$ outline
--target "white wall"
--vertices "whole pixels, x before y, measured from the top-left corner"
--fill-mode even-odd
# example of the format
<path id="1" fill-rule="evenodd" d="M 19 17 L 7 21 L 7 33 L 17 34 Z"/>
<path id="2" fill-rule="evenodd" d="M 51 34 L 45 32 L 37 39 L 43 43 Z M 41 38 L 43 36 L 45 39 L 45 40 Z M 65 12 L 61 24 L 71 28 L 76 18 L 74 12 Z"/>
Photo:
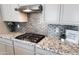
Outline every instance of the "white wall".
<path id="1" fill-rule="evenodd" d="M 5 33 L 9 32 L 5 24 L 5 23 L 0 21 L 0 33 Z"/>
<path id="2" fill-rule="evenodd" d="M 9 32 L 9 31 L 4 22 L 2 20 L 1 22 L 2 18 L 1 16 L 1 12 L 0 10 L 0 33 L 5 33 Z"/>

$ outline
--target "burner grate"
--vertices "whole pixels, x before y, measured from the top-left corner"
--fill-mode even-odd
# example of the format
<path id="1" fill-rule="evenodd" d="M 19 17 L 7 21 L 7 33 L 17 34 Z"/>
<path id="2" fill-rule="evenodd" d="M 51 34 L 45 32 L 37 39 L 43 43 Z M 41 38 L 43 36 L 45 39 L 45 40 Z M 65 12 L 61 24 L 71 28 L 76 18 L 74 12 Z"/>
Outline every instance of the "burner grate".
<path id="1" fill-rule="evenodd" d="M 32 42 L 37 43 L 42 40 L 45 36 L 43 35 L 31 33 L 25 33 L 25 34 L 15 37 L 17 39 L 24 40 Z"/>

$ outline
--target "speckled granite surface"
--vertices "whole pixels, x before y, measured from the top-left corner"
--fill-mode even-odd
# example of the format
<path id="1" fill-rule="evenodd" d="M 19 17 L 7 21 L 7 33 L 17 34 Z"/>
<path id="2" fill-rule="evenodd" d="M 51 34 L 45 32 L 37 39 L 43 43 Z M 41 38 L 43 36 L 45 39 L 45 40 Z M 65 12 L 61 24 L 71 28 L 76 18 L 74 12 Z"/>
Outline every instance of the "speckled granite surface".
<path id="1" fill-rule="evenodd" d="M 46 37 L 42 40 L 37 44 L 36 43 L 36 47 L 38 47 L 42 49 L 48 50 L 52 52 L 54 52 L 61 55 L 79 55 L 79 45 L 73 45 L 75 44 L 71 45 L 66 42 L 61 42 L 60 40 L 53 38 Z M 19 35 L 24 34 L 22 33 L 18 33 L 20 32 L 16 33 L 12 33 L 0 34 L 0 37 L 5 38 L 9 38 L 7 39 L 13 38 Z M 26 42 L 33 45 L 34 45 L 34 44 L 30 42 Z M 23 42 L 27 43 L 24 41 L 23 41 Z M 20 40 L 20 42 L 21 42 L 21 41 Z"/>
<path id="2" fill-rule="evenodd" d="M 19 35 L 24 34 L 20 32 L 10 32 L 8 33 L 0 33 L 0 37 L 5 38 L 9 38 L 7 39 L 14 38 Z"/>
<path id="3" fill-rule="evenodd" d="M 34 43 L 27 41 L 15 39 L 15 37 L 21 35 L 25 33 L 19 32 L 10 32 L 8 33 L 0 33 L 0 38 L 2 38 L 10 40 L 17 41 L 24 44 L 34 45 L 36 43 Z"/>
<path id="4" fill-rule="evenodd" d="M 44 39 L 40 42 L 39 42 L 37 46 L 43 49 L 45 49 L 56 52 L 57 54 L 66 55 L 79 55 L 79 45 L 73 45 L 75 44 L 71 45 L 67 43 L 69 42 L 61 42 L 60 40 L 53 38 L 46 37 L 45 39 Z"/>

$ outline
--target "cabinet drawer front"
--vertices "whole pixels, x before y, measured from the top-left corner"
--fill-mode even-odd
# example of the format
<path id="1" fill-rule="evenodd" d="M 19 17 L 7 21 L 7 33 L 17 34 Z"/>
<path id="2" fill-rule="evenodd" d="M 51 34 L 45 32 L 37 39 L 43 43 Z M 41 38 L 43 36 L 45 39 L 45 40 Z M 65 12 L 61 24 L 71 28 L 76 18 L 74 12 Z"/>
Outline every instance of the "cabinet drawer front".
<path id="1" fill-rule="evenodd" d="M 41 48 L 36 47 L 36 54 L 47 55 L 56 55 L 56 53 L 46 50 L 45 50 Z"/>
<path id="2" fill-rule="evenodd" d="M 16 41 L 14 41 L 14 44 L 15 46 L 25 48 L 29 50 L 34 51 L 34 45 L 31 45 L 27 43 Z"/>
<path id="3" fill-rule="evenodd" d="M 11 44 L 12 44 L 12 40 L 5 38 L 0 38 L 0 43 Z"/>

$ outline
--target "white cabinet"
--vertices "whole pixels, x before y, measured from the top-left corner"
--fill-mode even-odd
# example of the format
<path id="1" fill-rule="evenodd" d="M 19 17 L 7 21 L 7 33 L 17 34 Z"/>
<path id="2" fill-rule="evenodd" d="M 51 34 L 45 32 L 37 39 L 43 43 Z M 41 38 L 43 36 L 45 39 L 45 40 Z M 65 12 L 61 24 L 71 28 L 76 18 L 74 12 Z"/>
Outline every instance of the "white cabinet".
<path id="1" fill-rule="evenodd" d="M 15 11 L 15 8 L 19 8 L 19 5 L 17 4 L 2 4 L 1 7 L 1 9 L 3 21 L 8 21 L 21 22 L 27 22 L 28 21 L 27 18 L 27 14 L 22 13 L 18 11 Z"/>
<path id="2" fill-rule="evenodd" d="M 56 53 L 51 51 L 46 50 L 38 47 L 36 47 L 36 55 L 56 55 Z"/>
<path id="3" fill-rule="evenodd" d="M 45 4 L 45 21 L 49 24 L 59 24 L 59 17 L 60 9 L 60 5 L 58 4 Z"/>
<path id="4" fill-rule="evenodd" d="M 5 45 L 5 44 L 0 43 L 0 55 L 5 55 L 6 54 Z"/>
<path id="5" fill-rule="evenodd" d="M 5 43 L 4 45 L 2 41 L 4 39 L 0 38 L 0 55 L 5 55 L 6 53 Z"/>
<path id="6" fill-rule="evenodd" d="M 23 48 L 16 46 L 15 47 L 15 55 L 34 55 L 34 52 L 27 49 L 28 48 Z"/>
<path id="7" fill-rule="evenodd" d="M 13 45 L 7 45 L 5 46 L 6 50 L 6 55 L 14 55 L 14 50 Z"/>
<path id="8" fill-rule="evenodd" d="M 13 44 L 11 40 L 6 38 L 0 38 L 0 54 L 3 55 L 13 55 L 14 53 L 13 48 Z"/>
<path id="9" fill-rule="evenodd" d="M 62 15 L 60 23 L 62 24 L 71 25 L 79 25 L 79 4 L 65 4 L 61 6 L 61 15 Z"/>
<path id="10" fill-rule="evenodd" d="M 31 45 L 23 41 L 17 40 L 19 41 L 14 41 L 14 43 L 15 55 L 34 55 L 34 45 Z"/>

